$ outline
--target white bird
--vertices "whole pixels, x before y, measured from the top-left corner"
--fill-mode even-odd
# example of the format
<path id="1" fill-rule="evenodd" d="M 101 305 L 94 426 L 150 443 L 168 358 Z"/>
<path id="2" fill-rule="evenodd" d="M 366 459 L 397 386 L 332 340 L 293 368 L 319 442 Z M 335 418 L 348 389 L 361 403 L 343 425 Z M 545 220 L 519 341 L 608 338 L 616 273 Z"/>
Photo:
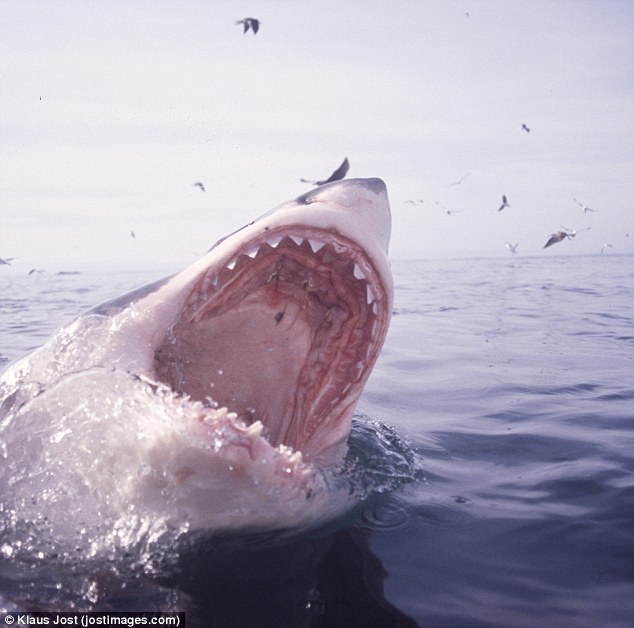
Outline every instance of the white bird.
<path id="1" fill-rule="evenodd" d="M 543 248 L 546 248 L 567 238 L 570 239 L 576 235 L 576 232 L 569 233 L 565 231 L 559 231 L 550 235 L 550 236 Z"/>
<path id="2" fill-rule="evenodd" d="M 518 253 L 517 248 L 519 244 L 519 242 L 514 245 L 513 245 L 508 242 L 506 242 L 505 245 L 509 251 L 513 254 L 514 254 Z"/>
<path id="3" fill-rule="evenodd" d="M 543 248 L 546 248 L 565 239 L 571 239 L 577 235 L 578 231 L 576 230 L 572 230 L 562 225 L 559 226 L 563 229 L 559 231 L 552 234 L 547 242 Z M 588 227 L 583 231 L 589 231 L 592 227 Z"/>
<path id="4" fill-rule="evenodd" d="M 575 198 L 573 198 L 573 201 L 579 205 L 584 212 L 584 213 L 591 212 L 596 212 L 597 210 L 592 209 L 587 206 L 579 201 Z"/>

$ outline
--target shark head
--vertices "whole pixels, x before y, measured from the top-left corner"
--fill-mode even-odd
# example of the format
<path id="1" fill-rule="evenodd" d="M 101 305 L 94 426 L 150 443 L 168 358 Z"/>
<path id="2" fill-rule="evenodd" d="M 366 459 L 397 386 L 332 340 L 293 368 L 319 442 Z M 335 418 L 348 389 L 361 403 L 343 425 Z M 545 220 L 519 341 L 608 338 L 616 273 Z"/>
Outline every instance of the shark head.
<path id="1" fill-rule="evenodd" d="M 325 185 L 277 208 L 216 243 L 203 258 L 139 300 L 135 292 L 116 304 L 133 303 L 138 312 L 135 334 L 143 335 L 141 369 L 147 377 L 167 385 L 171 390 L 214 408 L 225 408 L 243 424 L 263 426 L 262 435 L 272 443 L 300 451 L 307 460 L 322 458 L 344 441 L 349 433 L 353 411 L 386 337 L 392 305 L 392 281 L 387 256 L 390 233 L 390 216 L 385 186 L 380 179 L 352 180 Z"/>
<path id="2" fill-rule="evenodd" d="M 284 205 L 218 243 L 198 264 L 184 272 L 155 296 L 174 298 L 173 288 L 179 289 L 178 306 L 161 326 L 162 338 L 152 346 L 153 376 L 178 393 L 228 409 L 247 425 L 259 420 L 269 441 L 301 451 L 306 459 L 316 459 L 344 441 L 350 430 L 352 413 L 385 338 L 391 311 L 392 285 L 386 259 L 390 225 L 384 186 L 380 181 L 347 181 L 326 186 Z"/>
<path id="3" fill-rule="evenodd" d="M 340 460 L 350 431 L 354 409 L 384 342 L 390 320 L 393 286 L 387 257 L 390 234 L 390 214 L 385 185 L 380 179 L 350 179 L 322 186 L 280 206 L 216 243 L 202 258 L 183 271 L 95 308 L 56 335 L 49 344 L 7 370 L 1 381 L 5 388 L 4 416 L 23 412 L 36 401 L 20 405 L 15 401 L 19 384 L 29 381 L 49 394 L 48 415 L 64 404 L 83 379 L 94 387 L 87 397 L 105 396 L 97 406 L 122 407 L 115 391 L 123 391 L 126 378 L 141 384 L 164 405 L 157 411 L 142 410 L 137 429 L 129 418 L 118 426 L 144 436 L 128 455 L 127 485 L 119 480 L 105 490 L 112 505 L 115 491 L 123 501 L 136 493 L 159 508 L 161 499 L 196 509 L 200 522 L 212 515 L 199 509 L 227 509 L 247 521 L 245 502 L 254 503 L 253 491 L 266 485 L 284 485 L 313 495 L 316 469 Z M 85 404 L 64 412 L 64 418 L 82 414 L 82 429 L 60 425 L 58 433 L 87 437 Z M 187 433 L 149 431 L 150 415 L 165 417 Z M 98 442 L 114 438 L 115 422 L 107 419 Z M 212 499 L 208 489 L 213 482 L 223 494 Z M 260 514 L 269 509 L 270 495 L 265 497 Z M 94 447 L 95 437 L 82 444 L 83 450 Z M 4 421 L 15 426 L 16 415 Z M 125 446 L 117 455 L 125 457 Z"/>

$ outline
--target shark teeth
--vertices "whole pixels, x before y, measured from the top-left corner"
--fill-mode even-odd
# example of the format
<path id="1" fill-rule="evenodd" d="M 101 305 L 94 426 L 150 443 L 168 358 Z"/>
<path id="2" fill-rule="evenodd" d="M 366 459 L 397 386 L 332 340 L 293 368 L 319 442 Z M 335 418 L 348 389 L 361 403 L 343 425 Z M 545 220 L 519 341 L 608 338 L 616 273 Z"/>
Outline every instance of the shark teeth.
<path id="1" fill-rule="evenodd" d="M 277 451 L 280 456 L 280 459 L 278 463 L 278 472 L 285 476 L 296 477 L 299 475 L 300 479 L 304 479 L 308 476 L 309 472 L 303 461 L 303 456 L 301 450 L 294 451 L 290 448 L 284 445 L 279 445 Z"/>
<path id="2" fill-rule="evenodd" d="M 308 241 L 310 246 L 313 253 L 317 253 L 320 250 L 325 246 L 325 243 L 321 241 L 309 238 Z"/>
<path id="3" fill-rule="evenodd" d="M 204 413 L 201 417 L 202 423 L 210 429 L 209 433 L 216 453 L 222 452 L 230 466 L 230 470 L 234 470 L 236 462 L 244 459 L 245 452 L 252 460 L 255 455 L 263 455 L 263 461 L 269 460 L 273 465 L 273 469 L 275 473 L 301 483 L 309 480 L 313 475 L 312 466 L 304 461 L 302 452 L 286 445 L 282 444 L 275 446 L 270 443 L 263 434 L 265 427 L 261 421 L 257 420 L 247 426 L 240 420 L 235 412 L 229 411 L 226 405 Z"/>
<path id="4" fill-rule="evenodd" d="M 190 295 L 187 305 L 194 308 L 196 303 L 202 300 L 207 301 L 217 292 L 220 282 L 219 277 L 224 272 L 231 272 L 241 268 L 247 257 L 255 261 L 261 253 L 271 249 L 277 249 L 281 245 L 303 247 L 308 253 L 309 249 L 324 264 L 334 263 L 342 256 L 351 255 L 345 244 L 337 242 L 327 242 L 314 237 L 304 237 L 303 235 L 290 233 L 290 234 L 276 234 L 259 243 L 253 243 L 244 250 L 230 258 L 223 266 L 220 273 L 211 271 L 206 274 L 201 283 L 198 290 Z M 370 285 L 367 272 L 361 263 L 355 260 L 352 269 L 352 276 L 355 280 L 366 283 L 366 303 L 372 306 L 371 313 L 377 317 L 379 310 L 374 292 Z"/>
<path id="5" fill-rule="evenodd" d="M 303 457 L 301 451 L 296 451 L 290 455 L 289 459 L 289 463 L 294 464 L 296 464 L 302 462 Z"/>
<path id="6" fill-rule="evenodd" d="M 259 243 L 255 243 L 229 260 L 224 266 L 225 270 L 232 271 L 236 269 L 243 258 L 248 257 L 255 260 L 261 252 L 267 248 L 276 249 L 285 241 L 287 246 L 291 243 L 298 247 L 309 247 L 314 255 L 322 251 L 319 258 L 325 263 L 335 262 L 339 256 L 346 255 L 347 246 L 339 242 L 328 243 L 315 237 L 306 237 L 300 234 L 289 233 L 291 234 L 276 234 Z M 355 260 L 352 272 L 354 279 L 367 283 L 366 301 L 368 305 L 373 304 L 372 313 L 377 316 L 378 310 L 375 302 L 376 298 L 374 292 L 370 286 L 367 274 L 360 263 Z M 207 296 L 210 289 L 216 290 L 218 283 L 218 274 L 211 274 L 204 279 L 202 292 Z"/>
<path id="7" fill-rule="evenodd" d="M 300 246 L 303 244 L 304 240 L 304 238 L 300 236 L 293 235 L 289 235 L 290 239 L 294 241 L 293 242 L 299 246 Z"/>
<path id="8" fill-rule="evenodd" d="M 353 276 L 357 279 L 361 279 L 365 280 L 366 278 L 365 274 L 363 272 L 357 263 L 355 263 L 353 272 Z"/>
<path id="9" fill-rule="evenodd" d="M 258 420 L 253 423 L 246 429 L 245 434 L 246 435 L 252 438 L 256 438 L 260 436 L 264 428 L 264 426 L 261 421 Z"/>
<path id="10" fill-rule="evenodd" d="M 370 304 L 374 302 L 375 298 L 374 294 L 369 284 L 367 286 L 367 301 L 366 299 L 367 304 Z"/>
<path id="11" fill-rule="evenodd" d="M 266 240 L 266 243 L 272 248 L 276 248 L 279 244 L 283 238 L 283 236 L 279 235 L 280 236 L 273 237 Z"/>

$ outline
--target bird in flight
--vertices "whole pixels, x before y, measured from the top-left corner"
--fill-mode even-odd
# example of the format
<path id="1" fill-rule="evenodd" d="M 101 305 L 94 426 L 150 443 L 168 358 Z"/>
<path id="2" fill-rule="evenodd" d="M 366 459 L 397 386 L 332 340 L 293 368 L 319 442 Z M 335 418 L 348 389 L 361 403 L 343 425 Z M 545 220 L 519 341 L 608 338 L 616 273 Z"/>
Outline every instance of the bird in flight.
<path id="1" fill-rule="evenodd" d="M 470 172 L 466 174 L 459 179 L 447 185 L 449 186 L 446 187 L 456 186 L 461 184 L 471 173 Z"/>
<path id="2" fill-rule="evenodd" d="M 514 245 L 513 245 L 508 242 L 506 242 L 505 245 L 508 250 L 513 254 L 519 253 L 518 252 L 517 248 L 519 244 L 519 242 Z"/>
<path id="3" fill-rule="evenodd" d="M 498 212 L 501 211 L 507 207 L 510 207 L 510 204 L 508 203 L 506 195 L 503 195 L 502 200 L 502 202 L 498 210 Z"/>
<path id="4" fill-rule="evenodd" d="M 576 230 L 569 231 L 561 230 L 550 235 L 550 236 L 543 248 L 546 248 L 561 241 L 565 239 L 571 239 L 577 234 Z"/>
<path id="5" fill-rule="evenodd" d="M 258 19 L 248 17 L 241 20 L 236 21 L 236 25 L 241 24 L 243 25 L 243 34 L 245 34 L 251 29 L 254 35 L 258 33 L 260 23 Z"/>
<path id="6" fill-rule="evenodd" d="M 587 206 L 579 201 L 575 198 L 573 198 L 573 201 L 579 205 L 581 209 L 582 209 L 584 213 L 592 212 L 596 212 L 597 210 L 592 209 Z"/>
<path id="7" fill-rule="evenodd" d="M 10 262 L 15 259 L 17 259 L 15 257 L 11 257 L 9 258 L 0 258 L 0 265 L 11 265 L 11 263 Z"/>
<path id="8" fill-rule="evenodd" d="M 613 248 L 613 247 L 610 243 L 606 243 L 602 246 L 601 250 L 601 254 L 603 254 L 605 249 L 608 248 Z"/>
<path id="9" fill-rule="evenodd" d="M 530 133 L 530 128 L 524 123 L 522 123 L 521 128 L 523 130 L 527 133 Z"/>
<path id="10" fill-rule="evenodd" d="M 199 188 L 203 192 L 205 192 L 205 188 L 203 183 L 201 182 L 196 182 L 192 184 L 192 185 Z"/>
<path id="11" fill-rule="evenodd" d="M 424 203 L 424 200 L 422 199 L 415 200 L 411 199 L 408 199 L 403 202 L 405 203 L 415 205 L 420 205 Z"/>
<path id="12" fill-rule="evenodd" d="M 569 238 L 573 235 L 563 231 L 558 231 L 550 235 L 550 236 L 543 248 L 546 248 L 556 243 L 560 242 L 566 238 Z"/>
<path id="13" fill-rule="evenodd" d="M 330 175 L 327 179 L 319 181 L 313 181 L 300 178 L 300 181 L 318 186 L 335 181 L 343 179 L 346 175 L 349 169 L 349 163 L 347 158 L 345 158 L 341 165 Z"/>

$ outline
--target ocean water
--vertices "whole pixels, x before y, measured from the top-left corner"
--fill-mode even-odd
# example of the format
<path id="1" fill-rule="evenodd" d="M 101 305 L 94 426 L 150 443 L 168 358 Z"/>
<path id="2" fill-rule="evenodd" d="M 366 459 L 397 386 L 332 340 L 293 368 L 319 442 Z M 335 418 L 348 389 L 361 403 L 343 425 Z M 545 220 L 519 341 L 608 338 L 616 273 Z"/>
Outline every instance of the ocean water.
<path id="1" fill-rule="evenodd" d="M 634 260 L 633 256 L 517 257 L 499 259 L 394 261 L 395 299 L 392 322 L 385 346 L 360 402 L 351 444 L 371 471 L 402 473 L 402 481 L 377 491 L 342 519 L 299 536 L 232 539 L 222 544 L 199 538 L 166 568 L 129 571 L 115 565 L 77 565 L 64 569 L 48 560 L 17 561 L 8 551 L 0 555 L 0 610 L 185 610 L 188 626 L 258 626 L 377 627 L 404 626 L 605 627 L 634 626 Z M 162 275 L 154 271 L 85 272 L 77 275 L 31 275 L 0 267 L 0 365 L 43 343 L 52 332 L 87 308 Z M 384 453 L 395 453 L 398 464 L 385 466 Z M 373 442 L 375 451 L 361 451 Z"/>

